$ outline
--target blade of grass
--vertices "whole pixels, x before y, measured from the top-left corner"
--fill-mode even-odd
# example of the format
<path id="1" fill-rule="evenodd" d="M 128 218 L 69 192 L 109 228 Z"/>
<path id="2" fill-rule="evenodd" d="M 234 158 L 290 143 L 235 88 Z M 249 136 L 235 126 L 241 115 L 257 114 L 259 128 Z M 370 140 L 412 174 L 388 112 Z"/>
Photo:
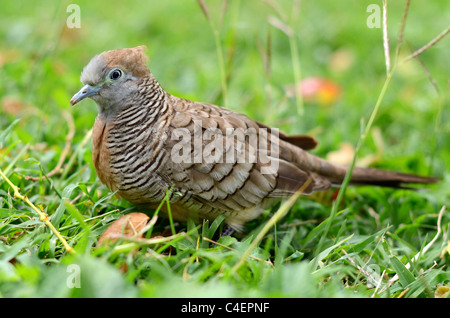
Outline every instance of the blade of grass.
<path id="1" fill-rule="evenodd" d="M 317 249 L 317 253 L 319 253 L 324 240 L 335 217 L 338 208 L 343 198 L 346 189 L 350 183 L 351 177 L 357 158 L 364 143 L 372 127 L 374 121 L 377 116 L 380 107 L 395 71 L 398 64 L 397 55 L 403 42 L 403 37 L 407 14 L 409 9 L 409 1 L 407 1 L 402 19 L 399 38 L 396 48 L 396 57 L 395 62 L 387 75 L 379 95 L 366 125 L 361 134 L 356 147 L 353 158 L 342 184 L 336 200 L 333 205 L 330 215 L 330 221 L 327 225 L 324 235 L 322 236 Z M 383 20 L 383 31 L 385 35 L 383 38 L 383 44 L 385 48 L 385 54 L 386 52 L 386 48 L 389 48 L 387 34 L 387 3 L 384 0 L 383 13 L 386 16 Z M 391 63 L 386 61 L 387 66 Z M 443 36 L 439 36 L 440 40 Z M 387 53 L 386 57 L 390 55 Z"/>
<path id="2" fill-rule="evenodd" d="M 64 246 L 67 252 L 74 253 L 74 249 L 70 246 L 68 244 L 64 237 L 60 233 L 49 220 L 47 214 L 42 211 L 38 208 L 30 201 L 26 195 L 24 196 L 19 193 L 19 188 L 10 181 L 6 176 L 0 168 L 0 175 L 9 185 L 13 189 L 14 193 L 14 197 L 23 201 L 31 207 L 39 216 L 41 222 L 45 223 L 50 230 L 54 233 Z"/>
<path id="3" fill-rule="evenodd" d="M 11 123 L 7 128 L 0 133 L 0 148 L 4 147 L 3 146 L 3 144 L 6 138 L 12 130 L 16 124 L 21 120 L 19 119 L 17 119 Z"/>
<path id="4" fill-rule="evenodd" d="M 295 34 L 292 30 L 292 28 L 284 22 L 273 16 L 268 18 L 268 22 L 276 28 L 280 30 L 288 37 L 291 55 L 293 71 L 294 81 L 296 85 L 300 83 L 301 79 L 301 69 L 299 56 L 298 52 L 297 41 Z M 299 115 L 303 115 L 304 111 L 304 104 L 303 97 L 300 90 L 296 89 L 294 91 L 295 95 L 297 110 Z"/>
<path id="5" fill-rule="evenodd" d="M 385 57 L 386 73 L 388 75 L 390 71 L 391 66 L 390 57 L 390 52 L 388 34 L 387 13 L 387 0 L 383 0 L 383 44 Z"/>
<path id="6" fill-rule="evenodd" d="M 402 44 L 403 44 L 404 32 L 406 21 L 410 6 L 410 0 L 407 0 L 405 6 L 402 18 L 401 23 L 399 34 L 397 41 L 396 49 L 395 54 L 395 62 L 393 63 L 397 63 L 397 62 Z"/>
<path id="7" fill-rule="evenodd" d="M 320 240 L 317 248 L 316 253 L 320 253 L 321 248 L 336 215 L 339 206 L 345 194 L 345 192 L 350 182 L 352 174 L 357 158 L 366 139 L 369 133 L 375 119 L 377 115 L 382 102 L 384 98 L 390 82 L 395 71 L 396 66 L 395 64 L 386 78 L 376 103 L 369 118 L 368 122 L 359 138 L 352 161 L 347 172 L 343 181 L 336 200 L 333 204 L 331 212 L 329 218 L 330 220 L 327 224 L 323 234 Z"/>
<path id="8" fill-rule="evenodd" d="M 43 176 L 36 177 L 32 176 L 25 176 L 25 179 L 28 180 L 38 181 L 45 177 L 47 179 L 52 176 L 56 174 L 61 172 L 61 168 L 70 150 L 75 132 L 75 126 L 73 118 L 71 114 L 67 111 L 63 111 L 62 114 L 68 123 L 69 131 L 66 138 L 65 146 L 61 154 L 57 164 L 54 169 L 53 169 L 48 173 Z"/>
<path id="9" fill-rule="evenodd" d="M 236 273 L 238 269 L 242 266 L 252 251 L 261 241 L 267 233 L 289 210 L 301 195 L 303 192 L 303 190 L 307 188 L 311 182 L 310 177 L 307 180 L 297 192 L 284 202 L 264 226 L 253 241 L 251 243 L 247 249 L 236 263 L 231 270 L 231 274 Z"/>
<path id="10" fill-rule="evenodd" d="M 162 252 L 174 243 L 182 239 L 183 238 L 188 237 L 199 229 L 201 225 L 199 225 L 189 230 L 188 232 L 184 233 L 184 232 L 173 235 L 174 239 L 170 241 L 169 240 L 166 244 L 161 247 L 156 251 L 157 255 L 161 254 Z"/>
<path id="11" fill-rule="evenodd" d="M 10 163 L 4 170 L 4 172 L 7 176 L 9 173 L 9 172 L 12 168 L 17 162 L 19 158 L 20 158 L 27 152 L 30 147 L 29 143 L 28 145 L 27 143 L 19 152 Z"/>
<path id="12" fill-rule="evenodd" d="M 171 188 L 172 189 L 166 189 L 166 193 L 165 197 L 163 201 L 165 201 L 167 205 L 167 212 L 169 219 L 172 235 L 175 235 L 176 233 L 176 232 L 175 228 L 171 211 L 170 200 L 170 194 L 173 189 L 173 185 Z"/>
<path id="13" fill-rule="evenodd" d="M 148 238 L 141 238 L 126 236 L 118 236 L 115 238 L 128 242 L 128 243 L 121 244 L 113 248 L 112 254 L 121 253 L 138 248 L 143 246 L 150 245 L 155 245 L 163 243 L 168 243 L 169 245 L 188 235 L 188 233 L 182 232 L 166 237 L 157 237 L 146 239 Z M 157 254 L 161 254 L 158 251 Z"/>
<path id="14" fill-rule="evenodd" d="M 81 150 L 89 141 L 92 135 L 92 129 L 90 129 L 87 133 L 70 158 L 66 166 L 61 175 L 60 180 L 65 180 L 67 176 L 75 161 L 76 157 Z"/>
<path id="15" fill-rule="evenodd" d="M 84 222 L 89 222 L 100 218 L 104 218 L 109 215 L 112 214 L 116 213 L 120 210 L 117 209 L 115 210 L 113 210 L 100 215 L 99 215 L 89 218 L 84 219 Z M 78 226 L 81 225 L 77 222 L 59 228 L 60 231 L 65 231 Z"/>
<path id="16" fill-rule="evenodd" d="M 229 106 L 227 96 L 227 89 L 225 65 L 223 54 L 222 44 L 221 43 L 219 31 L 214 24 L 212 20 L 207 6 L 204 0 L 197 0 L 198 3 L 209 24 L 211 29 L 214 36 L 217 56 L 218 58 L 219 67 L 221 80 L 222 93 L 223 99 L 223 103 L 225 107 Z"/>
<path id="17" fill-rule="evenodd" d="M 411 283 L 415 281 L 415 277 L 414 276 L 398 258 L 394 256 L 391 256 L 391 263 L 399 278 L 401 284 L 403 288 L 405 288 Z"/>
<path id="18" fill-rule="evenodd" d="M 237 250 L 230 247 L 213 240 L 206 237 L 203 238 L 203 239 L 208 242 L 226 249 L 231 251 L 235 251 Z M 258 261 L 263 262 L 271 266 L 272 267 L 274 267 L 273 263 L 269 260 L 264 260 L 260 258 L 256 257 L 252 255 L 249 255 L 248 257 Z"/>
<path id="19" fill-rule="evenodd" d="M 449 27 L 443 31 L 429 42 L 425 45 L 408 56 L 401 61 L 404 62 L 405 62 L 421 54 L 428 49 L 434 45 L 444 37 L 450 32 L 450 27 Z"/>
<path id="20" fill-rule="evenodd" d="M 437 226 L 437 232 L 433 239 L 423 248 L 423 250 L 416 254 L 411 261 L 416 262 L 419 258 L 419 257 L 427 252 L 440 236 L 442 231 L 441 226 L 442 217 L 447 206 L 443 206 L 440 211 L 438 215 Z M 390 279 L 389 283 L 392 283 L 396 281 L 399 277 L 400 276 L 396 275 L 391 279 Z M 409 262 L 408 264 L 405 265 L 406 269 L 408 269 L 412 266 Z"/>

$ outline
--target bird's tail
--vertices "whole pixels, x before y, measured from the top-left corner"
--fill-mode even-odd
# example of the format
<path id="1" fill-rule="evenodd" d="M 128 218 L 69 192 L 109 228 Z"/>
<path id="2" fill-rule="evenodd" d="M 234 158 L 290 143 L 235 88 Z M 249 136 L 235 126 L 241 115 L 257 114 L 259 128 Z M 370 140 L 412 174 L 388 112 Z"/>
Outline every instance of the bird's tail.
<path id="1" fill-rule="evenodd" d="M 394 171 L 380 170 L 382 169 L 365 168 L 355 167 L 353 170 L 352 175 L 350 180 L 351 184 L 360 185 L 372 185 L 388 187 L 395 188 L 408 188 L 408 184 L 414 183 L 419 184 L 427 184 L 439 182 L 437 178 L 430 176 L 421 176 L 413 174 L 403 173 Z"/>
<path id="2" fill-rule="evenodd" d="M 429 184 L 439 182 L 438 178 L 430 176 L 421 176 L 413 174 L 370 168 L 354 167 L 349 184 L 358 185 L 372 185 L 396 188 L 409 188 L 408 184 Z M 315 158 L 309 162 L 314 162 L 311 167 L 311 170 L 320 175 L 327 178 L 333 185 L 337 186 L 341 185 L 346 175 L 349 168 L 346 166 L 330 162 L 310 154 L 309 155 Z"/>

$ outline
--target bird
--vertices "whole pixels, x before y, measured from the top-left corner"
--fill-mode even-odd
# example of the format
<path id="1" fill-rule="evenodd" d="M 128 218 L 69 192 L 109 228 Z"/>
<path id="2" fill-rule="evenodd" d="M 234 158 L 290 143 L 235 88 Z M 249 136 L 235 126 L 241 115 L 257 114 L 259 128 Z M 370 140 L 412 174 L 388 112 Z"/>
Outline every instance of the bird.
<path id="1" fill-rule="evenodd" d="M 226 226 L 236 231 L 242 232 L 245 224 L 254 219 L 281 200 L 291 197 L 298 191 L 306 195 L 340 186 L 349 170 L 348 166 L 330 162 L 311 153 L 318 143 L 315 138 L 305 135 L 290 135 L 252 119 L 245 115 L 227 108 L 174 96 L 164 90 L 147 67 L 146 45 L 131 48 L 122 48 L 103 52 L 93 57 L 83 69 L 80 79 L 84 86 L 69 100 L 72 106 L 87 98 L 94 100 L 99 110 L 92 131 L 92 161 L 100 181 L 118 196 L 136 205 L 154 206 L 168 198 L 173 219 L 183 222 L 190 218 L 197 220 L 213 220 L 223 214 Z M 426 184 L 437 182 L 438 178 L 371 168 L 354 167 L 350 181 L 350 185 L 369 185 L 402 188 L 411 183 Z"/>

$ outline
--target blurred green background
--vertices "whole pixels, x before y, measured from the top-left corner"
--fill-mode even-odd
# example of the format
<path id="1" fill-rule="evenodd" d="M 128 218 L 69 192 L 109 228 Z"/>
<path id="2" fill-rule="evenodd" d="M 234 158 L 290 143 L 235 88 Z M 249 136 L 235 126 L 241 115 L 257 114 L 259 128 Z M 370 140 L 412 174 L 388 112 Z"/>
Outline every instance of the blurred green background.
<path id="1" fill-rule="evenodd" d="M 312 152 L 324 157 L 335 151 L 349 159 L 341 143 L 357 144 L 361 131 L 361 121 L 367 122 L 386 77 L 386 70 L 381 28 L 369 28 L 366 21 L 372 13 L 366 11 L 370 4 L 382 5 L 382 1 L 368 0 L 322 1 L 254 0 L 207 1 L 209 21 L 196 0 L 134 1 L 77 1 L 80 11 L 80 28 L 67 28 L 67 22 L 73 12 L 67 12 L 70 1 L 2 1 L 0 6 L 0 133 L 20 117 L 7 137 L 0 135 L 0 166 L 18 186 L 51 215 L 60 205 L 60 192 L 73 199 L 83 216 L 90 217 L 127 206 L 125 202 L 108 197 L 109 191 L 98 183 L 91 159 L 90 145 L 82 142 L 93 124 L 97 111 L 94 101 L 87 100 L 72 109 L 68 100 L 81 88 L 80 72 L 93 56 L 106 50 L 143 45 L 148 46 L 149 68 L 165 90 L 176 96 L 225 106 L 289 133 L 309 133 L 319 140 L 319 147 Z M 6 184 L 2 181 L 0 192 L 0 268 L 1 296 L 29 296 L 39 292 L 39 296 L 183 296 L 188 295 L 213 296 L 349 296 L 342 286 L 360 289 L 358 273 L 332 280 L 333 273 L 340 277 L 357 270 L 338 252 L 325 261 L 326 270 L 314 276 L 320 270 L 294 260 L 311 259 L 319 238 L 314 237 L 315 226 L 328 217 L 333 194 L 311 201 L 303 200 L 280 228 L 274 240 L 280 239 L 293 223 L 312 219 L 291 236 L 284 256 L 275 255 L 282 265 L 277 271 L 249 267 L 230 287 L 230 277 L 217 281 L 208 278 L 232 262 L 212 253 L 195 264 L 190 253 L 188 263 L 181 252 L 166 261 L 143 257 L 127 263 L 130 269 L 124 281 L 117 270 L 126 257 L 110 260 L 113 266 L 95 258 L 84 257 L 78 260 L 89 271 L 88 289 L 68 291 L 56 287 L 66 276 L 65 267 L 43 267 L 47 263 L 58 263 L 65 251 L 42 226 L 21 224 L 34 216 L 23 204 L 13 202 Z M 415 59 L 399 64 L 386 93 L 372 131 L 360 153 L 371 166 L 441 177 L 442 182 L 431 191 L 415 193 L 374 188 L 350 189 L 347 210 L 336 219 L 324 248 L 336 243 L 340 237 L 356 234 L 348 243 L 349 250 L 373 262 L 388 274 L 396 273 L 378 245 L 371 241 L 371 250 L 351 249 L 393 223 L 392 235 L 384 248 L 406 263 L 436 234 L 436 215 L 443 205 L 450 206 L 450 116 L 449 111 L 450 35 Z M 450 2 L 446 0 L 411 1 L 400 59 L 423 46 L 447 28 L 450 20 Z M 75 133 L 70 150 L 71 166 L 51 181 L 31 182 L 23 177 L 51 171 L 57 163 L 69 131 L 65 111 L 74 119 Z M 107 219 L 86 238 L 83 228 L 74 228 L 75 218 L 65 211 L 60 225 L 70 229 L 64 233 L 77 248 L 88 253 L 96 238 L 111 220 Z M 388 1 L 388 29 L 392 65 L 405 1 Z M 296 70 L 301 79 L 320 79 L 321 86 L 304 99 L 304 110 L 301 115 L 292 92 L 297 83 Z M 445 241 L 442 237 L 431 254 L 425 256 L 414 274 L 413 283 L 422 284 L 421 273 L 433 267 Z M 427 288 L 449 280 L 440 273 L 427 280 Z M 226 79 L 226 95 L 222 89 L 222 74 L 217 42 L 220 46 Z M 396 284 L 385 296 L 398 295 L 406 285 Z M 448 269 L 448 259 L 443 258 L 435 272 Z M 377 219 L 367 214 L 370 209 L 379 214 Z M 72 195 L 71 183 L 80 186 Z M 60 262 L 70 264 L 72 259 L 65 257 Z M 418 290 L 409 285 L 411 296 Z M 30 255 L 22 251 L 32 245 Z M 448 237 L 448 216 L 444 221 Z M 189 271 L 193 280 L 185 279 Z"/>

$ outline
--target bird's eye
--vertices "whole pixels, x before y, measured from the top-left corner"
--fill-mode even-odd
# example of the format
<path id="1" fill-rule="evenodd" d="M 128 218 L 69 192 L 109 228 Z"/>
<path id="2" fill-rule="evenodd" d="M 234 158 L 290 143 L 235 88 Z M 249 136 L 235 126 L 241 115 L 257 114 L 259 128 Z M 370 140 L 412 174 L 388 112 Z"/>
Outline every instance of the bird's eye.
<path id="1" fill-rule="evenodd" d="M 110 79 L 113 80 L 118 80 L 122 75 L 122 71 L 119 69 L 115 69 L 110 72 Z"/>

